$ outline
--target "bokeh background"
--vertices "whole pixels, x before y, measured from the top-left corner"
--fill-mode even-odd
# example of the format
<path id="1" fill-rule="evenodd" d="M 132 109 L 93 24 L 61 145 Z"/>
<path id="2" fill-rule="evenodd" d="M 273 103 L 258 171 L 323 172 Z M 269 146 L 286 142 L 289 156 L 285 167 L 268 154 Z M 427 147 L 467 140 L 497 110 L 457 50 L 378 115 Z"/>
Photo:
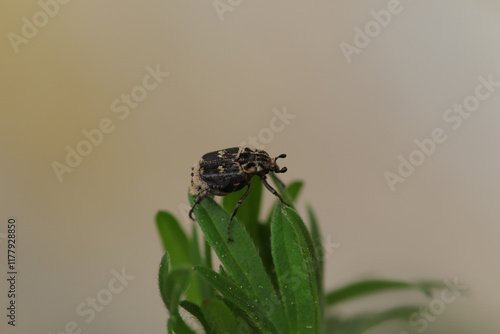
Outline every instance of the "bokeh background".
<path id="1" fill-rule="evenodd" d="M 299 207 L 311 202 L 318 215 L 324 238 L 340 245 L 327 259 L 326 288 L 331 289 L 360 278 L 379 277 L 410 280 L 426 278 L 457 279 L 468 289 L 426 328 L 426 333 L 500 333 L 500 301 L 498 256 L 500 183 L 500 88 L 496 87 L 455 131 L 443 118 L 446 110 L 474 95 L 479 76 L 500 82 L 500 4 L 494 0 L 401 1 L 397 12 L 377 31 L 373 11 L 386 10 L 394 1 L 170 1 L 43 1 L 0 2 L 1 47 L 0 104 L 0 189 L 1 277 L 5 277 L 7 217 L 16 216 L 18 227 L 18 323 L 15 329 L 6 325 L 6 279 L 1 279 L 1 333 L 61 333 L 68 322 L 76 322 L 83 333 L 164 333 L 167 315 L 157 288 L 157 267 L 163 252 L 153 219 L 158 209 L 169 210 L 184 221 L 190 168 L 204 152 L 239 145 L 253 136 L 272 156 L 287 152 L 285 182 L 300 179 L 306 182 Z M 384 176 L 387 171 L 397 173 L 400 155 L 406 159 L 418 148 L 414 141 L 428 139 L 435 128 L 442 128 L 448 138 L 392 192 Z M 136 277 L 89 323 L 76 313 L 77 306 L 107 287 L 115 269 Z M 98 128 L 103 119 L 110 119 L 112 129 L 72 171 L 56 177 L 53 162 L 66 164 L 67 146 L 75 149 L 85 137 L 82 131 Z M 430 302 L 415 294 L 392 294 L 373 303 L 356 303 L 338 311 L 346 313 L 415 301 Z M 356 45 L 356 31 L 368 26 L 374 29 L 364 46 L 346 58 L 341 45 Z M 163 73 L 153 90 L 140 89 L 149 67 Z M 141 101 L 132 108 L 119 100 L 133 92 Z M 389 325 L 372 333 L 400 333 Z M 286 112 L 290 117 L 281 122 L 275 115 Z M 405 324 L 409 333 L 416 333 L 416 328 Z M 36 20 L 39 31 L 28 28 Z"/>

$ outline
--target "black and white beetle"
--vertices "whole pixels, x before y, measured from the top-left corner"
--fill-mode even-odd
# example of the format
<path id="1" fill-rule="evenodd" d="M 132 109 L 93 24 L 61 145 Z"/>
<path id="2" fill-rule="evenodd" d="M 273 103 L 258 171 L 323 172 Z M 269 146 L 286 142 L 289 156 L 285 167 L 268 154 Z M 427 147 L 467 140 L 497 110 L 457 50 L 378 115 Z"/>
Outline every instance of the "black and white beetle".
<path id="1" fill-rule="evenodd" d="M 214 195 L 223 196 L 241 189 L 247 185 L 247 190 L 238 202 L 232 214 L 227 227 L 227 231 L 228 241 L 233 241 L 230 237 L 230 229 L 231 223 L 241 204 L 249 194 L 250 188 L 250 180 L 255 175 L 259 176 L 264 186 L 284 204 L 288 206 L 280 195 L 266 180 L 266 175 L 270 172 L 279 173 L 283 173 L 287 171 L 286 166 L 280 169 L 276 163 L 277 158 L 285 158 L 286 154 L 282 154 L 275 158 L 271 158 L 268 153 L 262 150 L 245 147 L 234 147 L 208 153 L 204 155 L 198 163 L 192 168 L 190 192 L 197 197 L 189 213 L 189 217 L 194 220 L 192 214 L 195 207 L 208 195 Z"/>

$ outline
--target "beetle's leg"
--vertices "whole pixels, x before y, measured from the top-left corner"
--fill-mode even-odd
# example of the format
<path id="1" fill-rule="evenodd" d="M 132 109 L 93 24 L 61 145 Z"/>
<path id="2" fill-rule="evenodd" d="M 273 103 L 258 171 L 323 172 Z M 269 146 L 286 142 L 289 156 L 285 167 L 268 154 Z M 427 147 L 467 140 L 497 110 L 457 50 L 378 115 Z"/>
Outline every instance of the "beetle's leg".
<path id="1" fill-rule="evenodd" d="M 228 242 L 234 241 L 230 238 L 230 229 L 231 223 L 239 208 L 243 201 L 245 200 L 249 193 L 250 189 L 250 183 L 248 183 L 247 189 L 243 196 L 240 199 L 235 207 L 228 224 L 227 231 Z"/>
<path id="2" fill-rule="evenodd" d="M 192 217 L 193 211 L 196 205 L 198 204 L 206 197 L 207 193 L 200 193 L 196 199 L 194 203 L 189 212 L 189 218 L 194 221 L 196 220 Z"/>
<path id="3" fill-rule="evenodd" d="M 265 175 L 261 176 L 260 177 L 262 182 L 267 189 L 274 195 L 279 198 L 279 199 L 284 205 L 289 206 L 290 206 L 288 203 L 284 202 L 284 201 L 281 195 L 267 182 L 266 177 Z"/>

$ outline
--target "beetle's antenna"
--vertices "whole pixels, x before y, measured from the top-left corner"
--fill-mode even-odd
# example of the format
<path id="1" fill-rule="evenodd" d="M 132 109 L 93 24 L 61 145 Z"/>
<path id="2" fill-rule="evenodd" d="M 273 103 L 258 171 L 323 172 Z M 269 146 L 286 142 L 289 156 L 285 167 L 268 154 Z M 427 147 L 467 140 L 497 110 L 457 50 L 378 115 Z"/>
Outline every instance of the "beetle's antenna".
<path id="1" fill-rule="evenodd" d="M 286 154 L 280 154 L 279 156 L 274 159 L 277 160 L 279 158 L 286 158 Z"/>
<path id="2" fill-rule="evenodd" d="M 286 158 L 286 154 L 280 154 L 280 155 L 274 158 L 275 166 L 276 167 L 274 171 L 276 173 L 284 173 L 288 170 L 286 169 L 288 168 L 284 167 L 280 169 L 278 169 L 278 166 L 276 164 L 276 160 L 280 158 L 283 159 L 281 158 Z"/>

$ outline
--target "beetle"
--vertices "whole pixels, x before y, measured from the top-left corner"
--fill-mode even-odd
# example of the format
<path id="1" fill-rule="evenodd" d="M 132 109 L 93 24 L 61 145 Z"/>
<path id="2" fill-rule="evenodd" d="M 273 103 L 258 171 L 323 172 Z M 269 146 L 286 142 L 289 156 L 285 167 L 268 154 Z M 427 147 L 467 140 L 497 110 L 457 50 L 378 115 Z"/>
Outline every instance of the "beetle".
<path id="1" fill-rule="evenodd" d="M 194 209 L 206 196 L 211 195 L 224 196 L 248 186 L 244 194 L 237 203 L 229 221 L 227 228 L 227 233 L 228 241 L 233 241 L 230 236 L 230 229 L 231 223 L 239 208 L 248 195 L 250 190 L 251 178 L 256 175 L 260 178 L 265 187 L 285 205 L 290 206 L 272 186 L 266 181 L 266 175 L 271 172 L 278 173 L 285 173 L 287 170 L 286 166 L 280 169 L 276 163 L 277 159 L 285 158 L 287 154 L 282 154 L 272 159 L 269 154 L 263 150 L 246 147 L 234 147 L 207 153 L 192 167 L 190 193 L 197 196 L 194 203 L 189 212 L 189 217 L 194 220 L 192 215 Z"/>

